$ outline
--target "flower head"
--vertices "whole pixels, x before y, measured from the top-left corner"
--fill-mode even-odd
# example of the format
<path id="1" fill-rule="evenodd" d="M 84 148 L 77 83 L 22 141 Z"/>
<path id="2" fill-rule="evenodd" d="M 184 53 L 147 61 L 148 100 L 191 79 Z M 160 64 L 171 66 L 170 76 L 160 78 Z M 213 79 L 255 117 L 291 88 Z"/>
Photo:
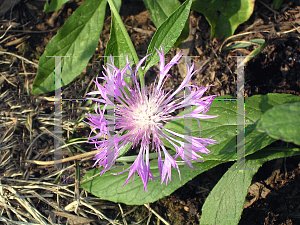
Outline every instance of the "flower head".
<path id="1" fill-rule="evenodd" d="M 160 58 L 159 72 L 154 85 L 149 87 L 138 85 L 137 72 L 139 68 L 149 55 L 145 56 L 137 65 L 135 72 L 131 70 L 129 62 L 123 69 L 116 68 L 113 64 L 107 64 L 106 69 L 104 66 L 103 78 L 97 78 L 95 82 L 99 90 L 88 93 L 88 95 L 100 95 L 102 98 L 87 98 L 96 101 L 95 107 L 95 111 L 97 115 L 87 114 L 88 121 L 86 123 L 92 126 L 92 132 L 96 129 L 100 131 L 96 136 L 89 136 L 89 142 L 94 144 L 99 151 L 95 156 L 96 164 L 104 167 L 102 174 L 111 168 L 114 164 L 124 146 L 131 143 L 133 148 L 140 145 L 140 150 L 138 155 L 133 164 L 128 168 L 117 175 L 129 171 L 128 177 L 124 185 L 133 177 L 138 173 L 144 184 L 144 190 L 147 190 L 147 185 L 149 178 L 154 179 L 155 177 L 151 173 L 149 160 L 150 144 L 158 156 L 158 166 L 160 173 L 161 183 L 171 181 L 171 167 L 176 168 L 180 177 L 180 171 L 178 165 L 179 162 L 185 162 L 192 167 L 191 161 L 195 160 L 200 162 L 202 157 L 197 153 L 207 153 L 211 152 L 205 146 L 216 143 L 215 140 L 183 135 L 168 129 L 163 126 L 171 120 L 181 118 L 193 118 L 197 119 L 200 127 L 199 119 L 207 119 L 217 117 L 205 114 L 209 109 L 215 96 L 202 97 L 204 93 L 209 87 L 199 87 L 190 84 L 192 76 L 198 71 L 193 71 L 194 65 L 187 69 L 187 74 L 180 86 L 174 91 L 165 92 L 162 88 L 168 76 L 168 72 L 173 65 L 177 64 L 182 55 L 178 53 L 166 66 L 165 63 L 163 48 L 160 53 L 156 48 Z M 192 106 L 196 106 L 193 111 L 183 116 L 174 116 L 172 115 L 176 110 Z M 176 150 L 176 154 L 172 157 L 163 144 L 162 139 L 166 140 L 172 144 Z M 175 99 L 175 95 L 187 87 L 193 87 L 188 96 Z M 133 87 L 130 87 L 124 80 L 125 76 L 130 76 L 133 81 Z M 179 141 L 177 137 L 188 139 L 190 143 Z M 103 79 L 106 81 L 103 86 L 99 83 L 98 79 Z M 104 104 L 103 110 L 100 109 L 100 103 Z M 131 74 L 125 74 L 128 69 Z M 98 139 L 103 136 L 103 140 Z M 108 115 L 104 114 L 106 110 Z"/>

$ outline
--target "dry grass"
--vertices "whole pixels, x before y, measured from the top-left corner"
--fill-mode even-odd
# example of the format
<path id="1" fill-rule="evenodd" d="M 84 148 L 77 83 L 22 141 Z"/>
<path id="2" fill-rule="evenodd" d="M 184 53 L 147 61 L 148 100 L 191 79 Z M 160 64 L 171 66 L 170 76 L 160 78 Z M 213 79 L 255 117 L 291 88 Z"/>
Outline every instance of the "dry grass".
<path id="1" fill-rule="evenodd" d="M 31 96 L 30 93 L 36 72 L 36 63 L 12 53 L 0 52 L 8 56 L 6 60 L 11 66 L 9 70 L 0 73 L 0 158 L 0 221 L 4 224 L 113 224 L 127 224 L 126 216 L 140 208 L 146 207 L 142 210 L 148 210 L 148 216 L 140 219 L 136 224 L 149 224 L 153 214 L 157 217 L 158 223 L 169 224 L 163 218 L 148 205 L 132 207 L 128 212 L 124 211 L 121 205 L 96 198 L 82 189 L 79 184 L 85 172 L 92 168 L 93 163 L 92 156 L 95 152 L 89 147 L 84 145 L 87 137 L 90 130 L 80 119 L 85 112 L 92 104 L 84 101 L 72 102 L 63 101 L 62 124 L 63 132 L 63 166 L 61 170 L 57 170 L 52 160 L 54 151 L 53 142 L 55 137 L 53 133 L 54 119 L 54 98 L 49 93 L 41 96 Z M 94 88 L 91 81 L 96 74 L 91 74 L 83 81 L 77 80 L 63 90 L 63 98 L 79 98 L 77 90 L 85 90 L 84 94 Z M 11 56 L 18 58 L 18 66 L 14 66 Z M 76 171 L 81 171 L 81 177 L 76 177 Z"/>

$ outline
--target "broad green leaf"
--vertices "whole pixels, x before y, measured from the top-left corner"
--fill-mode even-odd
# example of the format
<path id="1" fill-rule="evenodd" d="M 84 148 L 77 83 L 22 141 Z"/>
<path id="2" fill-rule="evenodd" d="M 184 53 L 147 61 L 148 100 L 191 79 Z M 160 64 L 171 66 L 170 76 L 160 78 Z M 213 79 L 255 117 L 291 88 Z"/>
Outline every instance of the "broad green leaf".
<path id="1" fill-rule="evenodd" d="M 154 24 L 157 28 L 182 4 L 177 0 L 163 0 L 165 1 L 157 0 L 143 0 L 146 7 Z M 184 40 L 188 37 L 189 33 L 189 25 L 188 20 L 187 20 L 183 29 L 179 37 L 174 45 L 177 46 Z"/>
<path id="2" fill-rule="evenodd" d="M 261 165 L 256 162 L 249 160 L 247 160 L 245 164 L 245 168 L 251 168 L 248 170 L 235 170 L 235 164 L 232 165 L 222 177 L 210 193 L 205 202 L 202 208 L 202 213 L 200 221 L 200 224 L 228 224 L 232 225 L 237 224 L 239 220 L 243 209 L 245 198 L 253 176 Z"/>
<path id="3" fill-rule="evenodd" d="M 196 176 L 222 163 L 222 161 L 206 161 L 202 163 L 197 162 L 192 165 L 197 169 L 193 169 L 188 166 L 180 166 L 181 178 L 180 182 L 178 172 L 172 168 L 172 181 L 166 185 L 165 183 L 161 184 L 161 179 L 159 178 L 149 182 L 147 186 L 147 192 L 144 192 L 144 186 L 140 177 L 136 174 L 135 180 L 132 185 L 132 179 L 124 186 L 123 186 L 128 176 L 128 172 L 118 175 L 112 175 L 109 171 L 100 176 L 101 169 L 94 169 L 87 172 L 82 180 L 81 187 L 87 191 L 100 198 L 115 202 L 124 203 L 128 205 L 141 205 L 147 203 L 152 203 L 165 196 L 167 196 Z M 157 160 L 150 162 L 152 172 L 154 176 L 159 176 L 159 170 L 157 164 Z M 124 169 L 121 167 L 117 167 L 110 172 L 113 173 L 121 172 Z M 92 180 L 85 182 L 84 180 L 94 175 L 97 175 Z M 123 168 L 125 169 L 129 166 Z"/>
<path id="4" fill-rule="evenodd" d="M 210 138 L 215 140 L 219 143 L 207 147 L 212 152 L 208 155 L 203 154 L 204 160 L 219 160 L 230 161 L 236 159 L 236 145 L 237 111 L 236 109 L 237 105 L 235 101 L 219 101 L 216 99 L 212 104 L 210 110 L 205 114 L 210 115 L 220 115 L 219 117 L 211 119 L 200 120 L 201 128 L 201 138 Z M 263 133 L 257 131 L 256 126 L 257 122 L 266 111 L 274 106 L 285 103 L 299 101 L 299 97 L 293 95 L 272 93 L 267 95 L 256 95 L 245 99 L 245 155 L 251 154 L 258 150 L 262 149 L 276 140 Z M 174 119 L 165 125 L 165 127 L 176 132 L 183 134 L 184 124 L 184 119 Z M 199 126 L 197 121 L 193 119 L 192 122 L 192 136 L 199 137 Z M 165 145 L 173 149 L 175 148 L 165 140 L 164 143 Z M 183 112 L 178 115 L 184 115 L 184 112 Z"/>
<path id="5" fill-rule="evenodd" d="M 112 12 L 111 22 L 110 37 L 109 42 L 108 40 L 106 49 L 105 53 L 105 56 L 111 56 L 109 55 L 116 56 L 114 59 L 114 64 L 117 68 L 121 68 L 125 67 L 127 63 L 126 61 L 126 57 L 128 54 L 128 58 L 129 62 L 134 60 L 133 54 L 137 55 L 133 47 L 134 52 L 131 52 L 131 49 L 129 45 L 133 45 L 130 39 L 130 43 L 128 43 L 126 38 L 116 20 L 116 18 Z M 116 0 L 115 1 L 115 5 L 117 10 L 119 11 L 121 6 L 121 1 L 119 1 L 116 5 Z M 130 78 L 129 77 L 125 77 L 125 81 L 129 84 Z M 107 58 L 105 58 L 105 63 L 107 63 Z"/>
<path id="6" fill-rule="evenodd" d="M 89 60 L 93 54 L 97 46 L 100 33 L 103 27 L 105 13 L 107 1 L 105 0 L 86 0 L 67 20 L 55 36 L 51 40 L 48 44 L 44 53 L 41 57 L 38 64 L 38 72 L 33 84 L 32 94 L 41 94 L 53 91 L 54 81 L 54 57 L 46 57 L 49 56 L 71 56 L 62 58 L 62 87 L 73 81 L 83 70 L 86 66 Z"/>
<path id="7" fill-rule="evenodd" d="M 64 4 L 70 0 L 51 0 L 49 5 L 47 1 L 46 2 L 44 6 L 44 12 L 53 12 L 57 10 Z"/>
<path id="8" fill-rule="evenodd" d="M 298 145 L 300 145 L 300 102 L 296 102 L 292 103 L 288 103 L 276 106 L 270 109 L 262 115 L 262 117 L 257 126 L 257 130 L 261 132 L 266 133 L 271 137 L 277 139 L 283 140 L 287 142 L 293 142 Z"/>
<path id="9" fill-rule="evenodd" d="M 149 59 L 146 63 L 144 71 L 148 71 L 150 68 L 152 66 L 159 61 L 159 56 L 155 49 L 154 50 L 155 46 L 159 51 L 161 46 L 163 47 L 164 53 L 168 52 L 174 44 L 180 35 L 185 25 L 185 23 L 188 18 L 190 11 L 191 4 L 192 0 L 186 0 L 180 7 L 175 10 L 171 16 L 169 16 L 157 30 L 152 38 L 147 51 L 147 54 L 153 54 L 147 59 Z"/>
<path id="10" fill-rule="evenodd" d="M 188 38 L 189 34 L 189 22 L 187 19 L 186 22 L 183 29 L 182 29 L 181 33 L 179 37 L 174 44 L 174 48 L 177 48 L 181 43 L 182 42 Z"/>
<path id="11" fill-rule="evenodd" d="M 127 204 L 141 204 L 153 202 L 165 196 L 169 195 L 190 180 L 199 174 L 222 163 L 229 161 L 234 161 L 236 158 L 236 103 L 225 101 L 214 101 L 207 115 L 221 115 L 220 117 L 212 119 L 200 121 L 202 129 L 201 138 L 211 138 L 217 140 L 219 144 L 207 147 L 212 151 L 209 155 L 203 155 L 205 162 L 198 162 L 193 164 L 196 169 L 192 169 L 187 166 L 180 166 L 181 172 L 181 182 L 179 181 L 178 172 L 172 168 L 172 182 L 167 185 L 160 185 L 160 178 L 148 183 L 148 192 L 143 193 L 143 184 L 140 178 L 137 176 L 131 189 L 131 184 L 132 178 L 123 188 L 122 186 L 125 182 L 128 176 L 128 172 L 120 175 L 114 176 L 107 172 L 101 176 L 97 175 L 92 181 L 82 183 L 82 187 L 96 196 L 108 200 L 116 202 L 121 202 Z M 276 105 L 286 102 L 294 102 L 300 100 L 297 96 L 282 94 L 270 94 L 254 96 L 246 100 L 246 156 L 270 144 L 275 140 L 255 130 L 255 124 L 264 112 Z M 182 122 L 177 124 L 167 125 L 169 129 L 183 133 L 182 128 Z M 157 160 L 151 162 L 151 170 L 154 176 L 159 176 L 159 171 L 157 167 Z M 193 136 L 199 135 L 198 123 L 193 120 L 192 127 L 192 132 Z M 86 174 L 84 180 L 100 172 L 100 169 L 94 169 Z M 110 172 L 114 173 L 122 171 L 122 167 L 116 167 L 116 169 Z M 173 120 L 174 123 L 181 120 Z"/>
<path id="12" fill-rule="evenodd" d="M 204 14 L 210 25 L 211 29 L 211 38 L 215 37 L 220 38 L 226 38 L 232 36 L 237 27 L 242 23 L 248 20 L 253 12 L 255 0 L 212 0 L 193 0 L 192 9 L 193 10 Z"/>
<path id="13" fill-rule="evenodd" d="M 177 0 L 167 0 L 163 1 L 155 0 L 143 0 L 146 7 L 154 24 L 157 28 L 174 12 L 177 8 L 181 6 L 180 2 Z"/>
<path id="14" fill-rule="evenodd" d="M 246 156 L 245 170 L 235 170 L 235 164 L 224 174 L 217 184 L 213 189 L 207 198 L 202 208 L 202 215 L 200 220 L 200 224 L 226 224 L 231 225 L 238 224 L 242 213 L 244 204 L 248 189 L 251 183 L 252 178 L 254 175 L 263 164 L 268 161 L 279 158 L 288 157 L 296 155 L 300 155 L 299 149 L 292 150 L 286 151 L 282 150 L 276 151 L 272 150 L 262 150 L 255 153 L 247 157 Z"/>

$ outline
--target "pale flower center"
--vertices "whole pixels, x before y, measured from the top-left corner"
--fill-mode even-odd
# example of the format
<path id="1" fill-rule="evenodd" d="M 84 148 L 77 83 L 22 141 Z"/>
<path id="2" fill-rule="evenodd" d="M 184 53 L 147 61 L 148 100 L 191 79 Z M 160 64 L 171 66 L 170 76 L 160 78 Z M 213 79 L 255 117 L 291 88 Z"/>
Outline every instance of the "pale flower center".
<path id="1" fill-rule="evenodd" d="M 133 122 L 138 129 L 147 129 L 152 125 L 156 125 L 158 117 L 155 113 L 156 110 L 155 107 L 151 106 L 152 105 L 148 103 L 150 102 L 146 102 L 146 103 L 135 106 L 132 110 L 132 116 Z"/>

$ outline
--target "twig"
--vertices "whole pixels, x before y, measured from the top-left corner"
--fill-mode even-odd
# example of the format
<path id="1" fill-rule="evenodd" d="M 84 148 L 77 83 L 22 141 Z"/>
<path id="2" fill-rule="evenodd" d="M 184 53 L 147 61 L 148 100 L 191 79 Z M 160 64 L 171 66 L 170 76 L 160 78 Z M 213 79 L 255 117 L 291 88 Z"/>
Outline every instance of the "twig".
<path id="1" fill-rule="evenodd" d="M 13 27 L 12 26 L 11 24 L 5 31 L 4 33 L 0 38 L 1 39 L 5 36 L 9 29 Z"/>
<path id="2" fill-rule="evenodd" d="M 127 221 L 126 221 L 123 210 L 120 204 L 118 202 L 118 204 L 121 214 L 123 221 L 124 225 L 127 225 Z"/>
<path id="3" fill-rule="evenodd" d="M 263 2 L 259 0 L 257 1 L 259 2 L 263 5 L 268 9 L 274 13 L 275 14 L 280 14 L 278 12 L 271 8 L 266 4 Z"/>
<path id="4" fill-rule="evenodd" d="M 140 33 L 148 35 L 153 35 L 154 33 L 154 31 L 147 30 L 139 28 L 136 28 L 131 26 L 125 25 L 126 28 L 128 28 L 132 29 L 137 32 Z"/>
<path id="5" fill-rule="evenodd" d="M 225 43 L 227 43 L 227 41 L 236 37 L 242 36 L 250 34 L 259 33 L 274 33 L 278 35 L 284 34 L 292 32 L 296 30 L 299 32 L 299 30 L 298 30 L 300 27 L 298 27 L 291 29 L 291 30 L 279 32 L 265 31 L 255 31 L 247 32 L 239 34 L 234 35 L 229 37 L 224 40 L 219 49 L 219 52 L 221 52 Z"/>
<path id="6" fill-rule="evenodd" d="M 149 213 L 148 221 L 147 219 L 147 225 L 149 225 L 151 220 L 152 214 L 153 214 L 151 210 Z"/>
<path id="7" fill-rule="evenodd" d="M 17 85 L 16 85 L 11 82 L 3 75 L 0 76 L 3 76 L 4 80 L 8 81 L 7 82 L 15 87 L 17 87 Z"/>
<path id="8" fill-rule="evenodd" d="M 0 54 L 4 54 L 11 55 L 23 60 L 28 63 L 31 64 L 36 68 L 38 68 L 38 64 L 35 63 L 21 56 L 17 55 L 13 53 L 8 52 L 0 51 Z"/>
<path id="9" fill-rule="evenodd" d="M 166 225 L 171 225 L 164 219 L 155 211 L 149 206 L 149 202 L 148 204 L 145 204 L 143 205 L 147 208 L 156 216 Z"/>
<path id="10" fill-rule="evenodd" d="M 124 214 L 124 216 L 125 216 L 131 213 L 136 210 L 139 206 L 136 206 L 129 211 Z"/>
<path id="11" fill-rule="evenodd" d="M 280 34 L 284 34 L 292 32 L 295 30 L 297 30 L 298 34 L 299 33 L 299 29 L 300 27 L 296 27 L 292 29 L 287 31 L 279 32 Z M 293 26 L 295 25 L 293 24 L 292 24 Z"/>
<path id="12" fill-rule="evenodd" d="M 52 165 L 56 164 L 63 163 L 71 161 L 78 159 L 84 158 L 85 157 L 94 155 L 99 152 L 99 150 L 95 150 L 90 152 L 85 153 L 70 157 L 62 159 L 63 160 L 47 161 L 30 160 L 25 160 L 25 162 L 31 163 L 39 165 Z"/>
<path id="13" fill-rule="evenodd" d="M 101 219 L 103 218 L 105 219 L 114 225 L 115 225 L 115 222 L 108 218 L 98 210 L 91 205 L 87 202 L 85 200 L 81 200 L 81 204 L 91 209 L 96 213 L 97 213 L 97 214 Z"/>

